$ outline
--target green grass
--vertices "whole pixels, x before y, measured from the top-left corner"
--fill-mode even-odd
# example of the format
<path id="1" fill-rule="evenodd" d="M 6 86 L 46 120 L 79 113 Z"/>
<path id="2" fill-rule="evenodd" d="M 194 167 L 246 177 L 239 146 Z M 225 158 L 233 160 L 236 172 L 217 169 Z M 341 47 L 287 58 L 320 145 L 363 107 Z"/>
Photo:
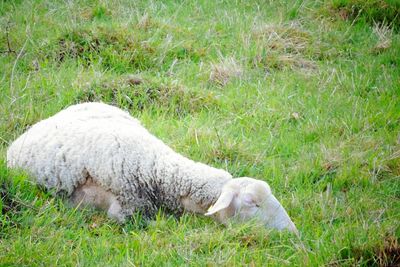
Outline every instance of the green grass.
<path id="1" fill-rule="evenodd" d="M 202 1 L 71 1 L 22 0 L 0 2 L 0 191 L 0 266 L 45 265 L 121 266 L 140 265 L 249 266 L 393 265 L 400 264 L 400 53 L 399 17 L 394 15 L 399 5 L 394 1 L 349 1 Z M 161 211 L 152 222 L 142 220 L 139 214 L 125 225 L 117 225 L 99 211 L 70 209 L 64 200 L 35 186 L 26 175 L 6 168 L 6 147 L 31 125 L 70 105 L 85 101 L 104 101 L 128 110 L 133 116 L 138 117 L 149 130 L 177 151 L 195 160 L 228 170 L 235 176 L 250 176 L 267 181 L 288 211 L 301 233 L 299 237 L 246 225 L 221 226 L 208 218 L 187 214 L 180 218 L 171 217 Z"/>

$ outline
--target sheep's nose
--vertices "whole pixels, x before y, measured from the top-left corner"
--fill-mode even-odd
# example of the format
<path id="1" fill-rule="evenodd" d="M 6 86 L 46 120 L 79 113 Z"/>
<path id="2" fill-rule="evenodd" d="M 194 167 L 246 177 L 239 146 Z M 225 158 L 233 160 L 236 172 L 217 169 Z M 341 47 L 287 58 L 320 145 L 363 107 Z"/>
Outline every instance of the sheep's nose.
<path id="1" fill-rule="evenodd" d="M 285 229 L 290 231 L 296 233 L 298 232 L 293 222 L 284 208 L 275 197 L 276 196 L 271 195 L 268 200 L 267 204 L 268 208 L 267 218 L 266 218 L 268 222 L 267 226 L 278 229 L 279 230 L 285 230 Z"/>
<path id="2" fill-rule="evenodd" d="M 297 236 L 299 233 L 299 232 L 294 223 L 291 221 L 289 225 L 287 227 L 288 230 L 296 234 Z"/>
<path id="3" fill-rule="evenodd" d="M 271 227 L 279 230 L 282 231 L 286 230 L 296 234 L 297 236 L 299 233 L 299 232 L 293 222 L 291 220 L 288 222 L 284 222 L 273 224 L 269 223 L 265 224 L 266 229 L 267 228 L 271 228 Z"/>

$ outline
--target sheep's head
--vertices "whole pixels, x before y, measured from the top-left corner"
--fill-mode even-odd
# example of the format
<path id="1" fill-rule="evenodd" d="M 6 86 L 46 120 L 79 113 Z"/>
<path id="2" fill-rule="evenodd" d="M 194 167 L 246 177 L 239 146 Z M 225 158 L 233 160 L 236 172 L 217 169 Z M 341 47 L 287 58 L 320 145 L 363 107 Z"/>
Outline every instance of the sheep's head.
<path id="1" fill-rule="evenodd" d="M 224 223 L 226 223 L 228 219 L 233 218 L 242 221 L 255 220 L 261 223 L 267 227 L 279 229 L 280 230 L 287 229 L 297 233 L 297 229 L 285 210 L 272 193 L 270 187 L 266 182 L 250 178 L 245 177 L 233 179 L 225 184 L 217 201 L 210 207 L 205 215 L 214 215 L 216 219 Z"/>

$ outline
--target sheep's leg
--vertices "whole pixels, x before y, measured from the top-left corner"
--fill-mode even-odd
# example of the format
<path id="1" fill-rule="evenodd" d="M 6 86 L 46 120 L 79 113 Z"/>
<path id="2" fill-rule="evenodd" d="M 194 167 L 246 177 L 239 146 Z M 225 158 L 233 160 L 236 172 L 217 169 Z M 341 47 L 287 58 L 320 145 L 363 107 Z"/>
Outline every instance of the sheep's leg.
<path id="1" fill-rule="evenodd" d="M 120 203 L 119 202 L 116 195 L 93 182 L 91 179 L 88 179 L 86 183 L 82 185 L 78 186 L 72 194 L 70 200 L 74 206 L 87 206 L 94 207 L 106 211 L 109 217 L 115 219 L 120 222 L 122 222 L 125 220 Z"/>

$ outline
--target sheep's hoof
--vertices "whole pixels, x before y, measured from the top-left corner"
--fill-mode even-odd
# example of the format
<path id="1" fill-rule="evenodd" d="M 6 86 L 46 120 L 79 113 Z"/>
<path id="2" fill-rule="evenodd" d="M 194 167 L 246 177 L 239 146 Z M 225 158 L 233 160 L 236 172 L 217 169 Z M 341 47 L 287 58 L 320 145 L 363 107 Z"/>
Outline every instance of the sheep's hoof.
<path id="1" fill-rule="evenodd" d="M 120 223 L 124 223 L 125 221 L 125 217 L 123 213 L 122 214 L 122 210 L 121 206 L 117 200 L 115 198 L 111 204 L 107 212 L 108 216 L 113 219 L 119 222 Z"/>

